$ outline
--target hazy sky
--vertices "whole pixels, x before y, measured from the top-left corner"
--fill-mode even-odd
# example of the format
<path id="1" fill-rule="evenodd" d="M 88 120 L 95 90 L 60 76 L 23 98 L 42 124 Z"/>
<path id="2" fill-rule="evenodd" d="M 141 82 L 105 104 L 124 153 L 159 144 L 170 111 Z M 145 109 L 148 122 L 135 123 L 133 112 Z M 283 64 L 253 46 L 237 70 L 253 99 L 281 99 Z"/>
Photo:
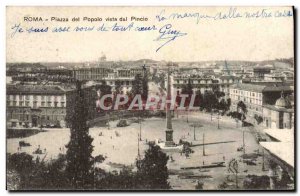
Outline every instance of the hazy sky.
<path id="1" fill-rule="evenodd" d="M 293 17 L 273 17 L 279 13 L 293 9 L 286 7 L 264 8 L 263 13 L 271 13 L 272 17 L 245 18 L 245 12 L 262 14 L 263 7 L 237 7 L 235 11 L 227 7 L 125 7 L 12 7 L 8 7 L 6 32 L 7 40 L 7 62 L 74 62 L 98 60 L 102 52 L 107 56 L 107 60 L 134 60 L 146 58 L 157 60 L 180 61 L 221 60 L 227 59 L 232 60 L 263 60 L 293 57 Z M 130 16 L 141 17 L 147 17 L 148 21 L 139 22 L 135 21 L 131 29 L 123 32 L 113 32 L 110 28 L 117 22 L 108 22 L 104 20 L 108 17 L 128 17 L 127 22 L 117 21 L 118 25 L 128 26 L 131 22 Z M 239 14 L 243 17 L 225 19 L 213 18 L 199 19 L 198 24 L 195 16 L 204 15 L 212 17 L 218 16 L 219 11 L 223 14 Z M 101 17 L 102 21 L 92 23 L 87 21 L 75 22 L 70 21 L 74 17 Z M 94 30 L 90 32 L 74 32 L 73 29 L 77 26 L 94 26 Z M 158 30 L 167 24 L 172 25 L 173 35 L 162 35 L 164 30 Z M 48 32 L 40 33 L 29 33 L 25 30 L 31 28 L 44 28 L 49 27 Z M 70 32 L 52 33 L 53 27 L 70 27 Z M 40 22 L 25 22 L 23 17 L 42 17 L 44 21 Z M 20 24 L 24 33 L 17 33 L 12 37 L 13 27 Z M 63 17 L 68 18 L 70 22 L 51 21 L 51 17 Z M 156 28 L 148 31 L 139 32 L 134 29 L 142 26 Z M 160 50 L 156 51 L 159 47 L 172 38 L 176 32 L 181 35 L 163 46 Z M 103 24 L 107 27 L 108 31 L 102 32 L 95 30 Z M 175 13 L 188 16 L 180 19 L 172 19 Z M 167 18 L 159 22 L 156 16 Z M 167 38 L 156 41 L 160 35 Z"/>

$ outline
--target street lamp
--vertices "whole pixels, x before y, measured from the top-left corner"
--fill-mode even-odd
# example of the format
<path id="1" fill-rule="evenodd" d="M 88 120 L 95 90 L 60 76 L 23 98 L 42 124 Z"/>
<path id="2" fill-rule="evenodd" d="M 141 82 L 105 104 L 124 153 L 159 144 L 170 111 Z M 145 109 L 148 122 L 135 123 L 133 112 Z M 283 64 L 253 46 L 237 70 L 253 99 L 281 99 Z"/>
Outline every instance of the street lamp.
<path id="1" fill-rule="evenodd" d="M 221 110 L 219 110 L 218 113 L 218 118 L 217 116 L 218 122 L 218 129 L 220 129 L 220 122 L 219 124 L 220 118 L 220 114 Z"/>
<path id="2" fill-rule="evenodd" d="M 205 156 L 205 141 L 204 143 L 205 134 L 203 132 L 203 156 Z"/>
<path id="3" fill-rule="evenodd" d="M 265 171 L 264 156 L 265 156 L 264 153 L 264 147 L 262 150 L 262 171 Z"/>
<path id="4" fill-rule="evenodd" d="M 187 108 L 187 124 L 189 121 L 189 117 L 188 119 L 189 115 L 188 117 L 189 113 L 189 110 Z"/>
<path id="5" fill-rule="evenodd" d="M 108 122 L 107 125 L 109 131 L 110 129 L 110 114 L 108 114 Z"/>
<path id="6" fill-rule="evenodd" d="M 196 142 L 196 138 L 195 129 L 197 127 L 202 127 L 204 126 L 198 123 L 194 123 L 194 124 L 189 125 L 194 128 L 194 139 Z"/>
<path id="7" fill-rule="evenodd" d="M 220 117 L 219 116 L 220 113 L 218 111 L 218 118 L 217 116 L 218 120 L 218 129 L 220 129 L 219 122 Z"/>
<path id="8" fill-rule="evenodd" d="M 244 141 L 245 130 L 243 128 L 243 154 L 245 154 L 245 139 Z"/>
<path id="9" fill-rule="evenodd" d="M 142 141 L 141 132 L 141 119 L 139 115 L 139 121 L 140 127 L 139 140 Z"/>

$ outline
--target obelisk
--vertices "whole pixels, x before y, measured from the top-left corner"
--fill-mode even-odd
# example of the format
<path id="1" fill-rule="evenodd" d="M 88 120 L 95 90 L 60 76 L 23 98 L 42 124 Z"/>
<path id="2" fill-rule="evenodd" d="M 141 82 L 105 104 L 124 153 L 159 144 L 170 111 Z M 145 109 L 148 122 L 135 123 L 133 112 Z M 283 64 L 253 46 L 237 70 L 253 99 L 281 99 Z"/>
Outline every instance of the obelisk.
<path id="1" fill-rule="evenodd" d="M 173 134 L 172 123 L 171 110 L 170 112 L 171 103 L 170 103 L 172 99 L 171 96 L 171 91 L 170 76 L 170 72 L 168 69 L 167 86 L 167 96 L 166 101 L 167 99 L 169 103 L 166 103 L 166 139 L 165 146 L 175 146 L 175 144 L 173 140 Z"/>

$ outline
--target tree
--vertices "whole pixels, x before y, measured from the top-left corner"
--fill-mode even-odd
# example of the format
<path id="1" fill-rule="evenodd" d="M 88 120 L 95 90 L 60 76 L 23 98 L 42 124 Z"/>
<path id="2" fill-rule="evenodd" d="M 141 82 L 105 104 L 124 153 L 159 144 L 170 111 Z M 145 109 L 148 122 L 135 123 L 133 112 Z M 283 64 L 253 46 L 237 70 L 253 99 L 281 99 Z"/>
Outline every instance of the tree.
<path id="1" fill-rule="evenodd" d="M 30 178 L 30 174 L 34 167 L 33 156 L 30 155 L 25 153 L 15 153 L 13 154 L 8 156 L 8 169 L 11 168 L 18 172 L 18 173 L 20 177 L 20 189 L 26 189 L 28 181 L 30 181 L 29 178 Z"/>
<path id="2" fill-rule="evenodd" d="M 204 108 L 209 112 L 218 107 L 218 100 L 216 96 L 213 92 L 214 91 L 208 91 L 206 90 L 204 94 L 202 103 L 203 108 Z"/>
<path id="3" fill-rule="evenodd" d="M 111 88 L 112 87 L 108 85 L 104 83 L 100 85 L 96 85 L 96 90 L 100 90 L 101 94 L 101 96 L 105 95 L 110 94 L 112 93 Z"/>
<path id="4" fill-rule="evenodd" d="M 198 181 L 196 186 L 195 187 L 196 190 L 203 190 L 204 183 L 199 181 Z"/>
<path id="5" fill-rule="evenodd" d="M 221 100 L 218 105 L 218 109 L 223 111 L 224 113 L 227 109 L 227 104 L 225 100 L 226 99 L 221 99 Z"/>
<path id="6" fill-rule="evenodd" d="M 275 188 L 279 190 L 286 190 L 290 187 L 288 185 L 292 183 L 293 183 L 293 181 L 290 177 L 287 171 L 285 170 L 283 170 L 281 175 L 281 179 L 278 180 L 278 178 L 275 182 Z"/>
<path id="7" fill-rule="evenodd" d="M 237 105 L 237 110 L 240 109 L 241 109 L 244 114 L 247 114 L 247 107 L 243 101 L 239 101 Z"/>
<path id="8" fill-rule="evenodd" d="M 171 187 L 170 186 L 167 180 L 168 180 L 168 172 L 167 163 L 169 158 L 166 154 L 162 152 L 159 146 L 150 143 L 149 145 L 149 149 L 145 152 L 145 158 L 138 162 L 137 166 L 138 170 L 137 173 L 139 180 L 140 178 L 141 187 L 144 189 L 151 189 L 149 190 L 158 189 L 168 189 Z"/>
<path id="9" fill-rule="evenodd" d="M 69 185 L 68 180 L 65 175 L 64 169 L 65 165 L 65 156 L 60 154 L 59 154 L 58 158 L 53 160 L 46 163 L 44 161 L 45 156 L 41 161 L 38 156 L 35 161 L 34 161 L 32 156 L 28 154 L 24 153 L 16 153 L 8 156 L 8 170 L 12 169 L 18 172 L 20 179 L 19 185 L 18 189 L 25 190 L 56 190 L 61 188 L 64 189 L 72 189 Z"/>
<path id="10" fill-rule="evenodd" d="M 194 106 L 201 106 L 201 102 L 203 101 L 203 97 L 200 90 L 199 89 L 196 93 L 195 102 L 194 101 Z"/>
<path id="11" fill-rule="evenodd" d="M 255 121 L 256 119 L 257 124 L 259 124 L 263 122 L 263 120 L 262 116 L 255 114 L 254 117 Z"/>
<path id="12" fill-rule="evenodd" d="M 188 82 L 187 84 L 183 86 L 182 91 L 181 93 L 184 94 L 190 95 L 189 96 L 193 94 L 193 87 L 190 79 L 189 77 Z"/>
<path id="13" fill-rule="evenodd" d="M 221 91 L 217 90 L 216 90 L 212 92 L 214 92 L 214 93 L 217 98 L 218 99 L 225 96 L 225 93 Z"/>
<path id="14" fill-rule="evenodd" d="M 149 90 L 148 83 L 148 73 L 145 67 L 143 67 L 144 75 L 142 83 L 142 98 L 143 100 L 147 100 L 148 96 L 148 88 Z"/>
<path id="15" fill-rule="evenodd" d="M 115 94 L 118 95 L 116 94 L 121 94 L 121 89 L 122 91 L 121 87 L 122 89 L 122 85 L 120 80 L 116 80 L 115 83 Z"/>
<path id="16" fill-rule="evenodd" d="M 132 95 L 135 96 L 139 94 L 142 95 L 143 93 L 143 79 L 141 75 L 142 74 L 139 74 L 135 75 L 135 76 L 132 87 Z"/>
<path id="17" fill-rule="evenodd" d="M 182 94 L 188 95 L 188 98 L 187 96 L 186 101 L 184 105 L 185 107 L 189 106 L 189 105 L 191 98 L 192 94 L 193 96 L 193 87 L 190 79 L 188 79 L 188 83 L 182 87 L 181 95 Z M 180 98 L 180 100 L 179 103 L 181 100 Z"/>
<path id="18" fill-rule="evenodd" d="M 231 105 L 231 99 L 229 97 L 227 100 L 227 110 L 229 110 Z"/>
<path id="19" fill-rule="evenodd" d="M 267 190 L 270 186 L 270 179 L 269 177 L 265 175 L 261 176 L 253 175 L 247 175 L 243 183 L 244 189 L 248 189 L 261 190 Z"/>
<path id="20" fill-rule="evenodd" d="M 66 173 L 71 183 L 74 188 L 81 189 L 87 186 L 91 181 L 93 177 L 91 174 L 91 169 L 93 164 L 93 160 L 92 153 L 93 149 L 92 142 L 93 140 L 89 134 L 89 128 L 86 122 L 87 120 L 87 110 L 85 106 L 84 99 L 84 95 L 83 95 L 80 82 L 77 82 L 76 94 L 75 95 L 74 103 L 73 103 L 76 107 L 72 108 L 75 110 L 72 113 L 73 115 L 71 119 L 70 132 L 71 132 L 70 141 L 66 146 L 67 150 L 66 159 L 67 160 Z"/>
<path id="21" fill-rule="evenodd" d="M 112 94 L 112 90 L 111 86 L 107 85 L 104 81 L 101 85 L 96 85 L 95 87 L 96 91 L 99 91 L 100 92 L 100 96 L 103 97 L 104 95 L 108 95 Z M 107 97 L 109 98 L 106 98 L 103 104 L 106 106 L 109 106 L 113 104 L 113 101 L 111 97 Z M 94 105 L 93 106 L 94 108 Z"/>

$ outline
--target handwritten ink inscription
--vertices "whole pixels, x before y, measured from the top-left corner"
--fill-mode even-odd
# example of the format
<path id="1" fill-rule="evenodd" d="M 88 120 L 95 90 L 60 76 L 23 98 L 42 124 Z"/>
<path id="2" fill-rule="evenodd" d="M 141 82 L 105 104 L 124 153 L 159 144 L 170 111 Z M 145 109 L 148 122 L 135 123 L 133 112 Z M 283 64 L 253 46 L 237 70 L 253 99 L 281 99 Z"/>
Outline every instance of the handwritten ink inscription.
<path id="1" fill-rule="evenodd" d="M 90 23 L 94 25 L 84 25 L 80 26 L 68 25 L 61 25 L 61 24 L 70 22 L 74 23 L 80 21 L 80 17 L 75 17 L 71 19 L 66 18 L 50 17 L 49 22 L 60 22 L 60 25 L 56 26 L 46 26 L 44 23 L 40 25 L 23 26 L 19 23 L 14 24 L 11 28 L 11 32 L 10 37 L 13 38 L 18 34 L 41 34 L 39 35 L 50 33 L 68 33 L 73 32 L 77 33 L 100 32 L 140 32 L 142 33 L 153 32 L 157 33 L 157 37 L 151 39 L 159 44 L 155 51 L 159 52 L 162 48 L 179 39 L 187 36 L 189 32 L 183 32 L 178 26 L 174 26 L 171 22 L 180 20 L 184 23 L 194 23 L 194 25 L 198 25 L 201 21 L 208 20 L 214 21 L 221 20 L 221 21 L 245 19 L 252 20 L 256 19 L 261 20 L 271 18 L 293 17 L 293 11 L 284 9 L 280 10 L 271 10 L 264 8 L 258 8 L 253 11 L 239 11 L 239 9 L 235 7 L 231 7 L 224 11 L 217 11 L 213 14 L 209 14 L 197 12 L 169 12 L 165 9 L 163 9 L 156 14 L 153 18 L 152 23 L 146 18 L 128 17 L 130 22 L 127 22 L 127 17 L 116 18 L 116 17 L 105 17 L 102 23 L 102 17 L 83 17 L 81 21 Z M 28 17 L 24 18 L 25 22 L 35 23 L 48 21 L 49 20 L 41 17 Z"/>

